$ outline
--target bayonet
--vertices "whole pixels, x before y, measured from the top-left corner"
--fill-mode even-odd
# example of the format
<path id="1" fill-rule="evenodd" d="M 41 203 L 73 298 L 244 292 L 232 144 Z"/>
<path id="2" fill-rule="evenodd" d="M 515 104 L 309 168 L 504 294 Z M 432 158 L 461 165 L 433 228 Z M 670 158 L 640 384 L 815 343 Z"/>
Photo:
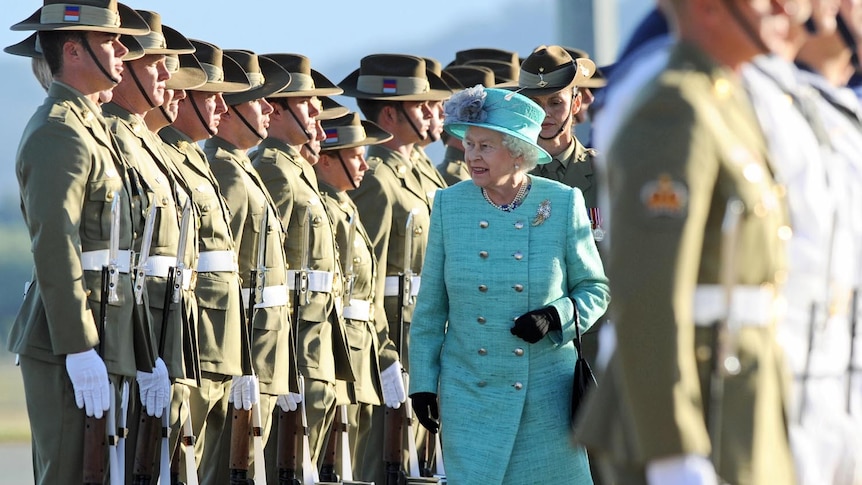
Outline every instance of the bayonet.
<path id="1" fill-rule="evenodd" d="M 720 282 L 723 288 L 725 309 L 724 315 L 713 326 L 714 330 L 713 361 L 710 381 L 709 412 L 707 425 L 712 447 L 712 463 L 720 463 L 721 435 L 725 377 L 738 374 L 740 370 L 740 363 L 736 353 L 735 340 L 739 329 L 732 312 L 733 294 L 736 278 L 736 253 L 739 236 L 739 225 L 744 209 L 743 202 L 734 197 L 728 200 L 721 228 L 721 255 Z"/>
<path id="2" fill-rule="evenodd" d="M 266 276 L 267 270 L 266 263 L 267 237 L 269 214 L 269 208 L 267 204 L 264 207 L 264 214 L 260 225 L 259 232 L 260 236 L 258 240 L 257 253 L 256 269 L 251 279 L 256 291 L 256 297 L 254 301 L 250 301 L 250 306 L 263 303 L 264 299 L 264 290 L 266 282 Z"/>
<path id="3" fill-rule="evenodd" d="M 310 250 L 310 227 L 312 223 L 312 217 L 310 207 L 306 206 L 303 218 L 304 222 L 302 233 L 302 244 L 301 246 L 299 284 L 296 291 L 299 291 L 300 295 L 304 295 L 305 303 L 310 303 L 310 297 L 308 289 L 309 254 Z"/>
<path id="4" fill-rule="evenodd" d="M 119 263 L 118 265 L 121 220 L 120 215 L 120 195 L 119 191 L 114 191 L 111 204 L 111 219 L 109 249 L 109 261 L 107 266 L 109 279 L 108 288 L 108 303 L 115 303 L 119 301 L 119 297 L 117 293 L 117 287 L 119 279 Z"/>
<path id="5" fill-rule="evenodd" d="M 356 236 L 356 227 L 357 215 L 355 211 L 349 216 L 348 223 L 348 228 L 347 239 L 345 251 L 345 267 L 343 268 L 345 285 L 344 294 L 344 306 L 346 307 L 350 305 L 355 277 L 355 270 L 353 262 L 353 255 Z"/>
<path id="6" fill-rule="evenodd" d="M 180 222 L 180 233 L 178 242 L 176 263 L 174 267 L 174 275 L 173 288 L 167 290 L 172 291 L 172 302 L 179 303 L 181 299 L 181 292 L 184 285 L 184 273 L 186 268 L 184 260 L 190 228 L 192 207 L 191 206 L 191 198 L 187 198 L 182 210 Z"/>
<path id="7" fill-rule="evenodd" d="M 155 218 L 157 210 L 156 206 L 150 205 L 147 215 L 144 229 L 143 238 L 135 272 L 135 281 L 134 290 L 135 300 L 138 305 L 143 304 L 143 295 L 145 286 L 147 265 L 151 248 L 153 234 L 154 232 Z"/>

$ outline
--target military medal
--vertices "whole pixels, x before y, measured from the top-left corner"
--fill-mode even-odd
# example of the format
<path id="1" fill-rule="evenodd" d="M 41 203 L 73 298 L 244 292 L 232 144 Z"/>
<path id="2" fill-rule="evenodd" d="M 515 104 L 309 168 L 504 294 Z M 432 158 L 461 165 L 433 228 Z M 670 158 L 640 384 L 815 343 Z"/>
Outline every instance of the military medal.
<path id="1" fill-rule="evenodd" d="M 550 218 L 551 212 L 551 204 L 549 199 L 545 199 L 539 206 L 537 210 L 535 218 L 532 222 L 532 226 L 537 226 L 542 224 L 546 220 Z"/>
<path id="2" fill-rule="evenodd" d="M 591 228 L 593 235 L 595 241 L 599 242 L 603 240 L 605 236 L 605 232 L 602 228 L 602 221 L 599 208 L 595 207 L 588 209 L 589 218 L 591 223 Z"/>

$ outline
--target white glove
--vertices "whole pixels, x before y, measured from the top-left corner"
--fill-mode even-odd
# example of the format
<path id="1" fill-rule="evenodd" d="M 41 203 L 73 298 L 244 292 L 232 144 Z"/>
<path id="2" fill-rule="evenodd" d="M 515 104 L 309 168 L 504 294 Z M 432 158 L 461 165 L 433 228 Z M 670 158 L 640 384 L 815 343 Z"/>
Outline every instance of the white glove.
<path id="1" fill-rule="evenodd" d="M 384 402 L 387 407 L 395 409 L 400 408 L 401 404 L 406 401 L 406 392 L 402 372 L 402 367 L 399 361 L 396 361 L 381 373 L 381 384 Z"/>
<path id="2" fill-rule="evenodd" d="M 302 400 L 302 395 L 295 393 L 290 392 L 287 394 L 279 395 L 277 398 L 277 404 L 284 412 L 295 411 L 297 410 L 299 404 Z"/>
<path id="3" fill-rule="evenodd" d="M 233 376 L 230 392 L 229 401 L 234 404 L 235 409 L 241 409 L 250 410 L 253 406 L 259 402 L 259 384 L 256 376 L 253 375 Z"/>
<path id="4" fill-rule="evenodd" d="M 84 409 L 87 415 L 101 418 L 110 405 L 110 383 L 106 367 L 103 360 L 94 349 L 78 353 L 66 354 L 66 368 L 75 393 L 76 404 L 79 408 Z"/>
<path id="5" fill-rule="evenodd" d="M 714 467 L 710 460 L 700 455 L 688 454 L 659 459 L 650 461 L 646 467 L 646 477 L 648 485 L 717 485 L 717 478 Z"/>
<path id="6" fill-rule="evenodd" d="M 138 384 L 140 399 L 148 415 L 157 417 L 161 417 L 164 409 L 169 402 L 170 398 L 171 385 L 167 369 L 165 364 L 161 358 L 157 358 L 153 372 L 149 373 L 138 371 L 136 374 L 136 379 Z"/>

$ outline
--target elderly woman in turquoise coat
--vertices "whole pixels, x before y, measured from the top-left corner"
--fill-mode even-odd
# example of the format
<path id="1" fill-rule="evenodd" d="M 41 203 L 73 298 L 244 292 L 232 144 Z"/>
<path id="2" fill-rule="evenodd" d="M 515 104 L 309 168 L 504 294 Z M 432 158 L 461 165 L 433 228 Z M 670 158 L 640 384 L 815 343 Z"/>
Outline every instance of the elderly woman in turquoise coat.
<path id="1" fill-rule="evenodd" d="M 592 483 L 585 450 L 572 445 L 569 438 L 573 373 L 577 354 L 573 344 L 577 325 L 583 333 L 603 314 L 610 299 L 607 282 L 591 231 L 581 191 L 527 173 L 539 163 L 547 163 L 552 158 L 535 143 L 545 114 L 539 106 L 518 93 L 478 86 L 457 93 L 446 104 L 446 131 L 463 141 L 471 178 L 437 193 L 432 210 L 428 247 L 411 332 L 410 367 L 410 393 L 415 413 L 421 424 L 435 433 L 442 422 L 442 445 L 449 484 Z"/>

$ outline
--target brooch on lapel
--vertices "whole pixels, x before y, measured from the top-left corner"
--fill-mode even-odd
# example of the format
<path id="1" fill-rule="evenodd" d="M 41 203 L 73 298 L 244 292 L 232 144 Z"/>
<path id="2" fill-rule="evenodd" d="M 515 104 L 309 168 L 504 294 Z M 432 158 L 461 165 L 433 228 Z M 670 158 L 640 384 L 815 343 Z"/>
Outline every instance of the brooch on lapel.
<path id="1" fill-rule="evenodd" d="M 532 226 L 537 226 L 542 224 L 546 220 L 550 218 L 551 214 L 551 205 L 549 199 L 545 199 L 539 206 L 537 210 L 536 215 L 532 222 Z"/>

